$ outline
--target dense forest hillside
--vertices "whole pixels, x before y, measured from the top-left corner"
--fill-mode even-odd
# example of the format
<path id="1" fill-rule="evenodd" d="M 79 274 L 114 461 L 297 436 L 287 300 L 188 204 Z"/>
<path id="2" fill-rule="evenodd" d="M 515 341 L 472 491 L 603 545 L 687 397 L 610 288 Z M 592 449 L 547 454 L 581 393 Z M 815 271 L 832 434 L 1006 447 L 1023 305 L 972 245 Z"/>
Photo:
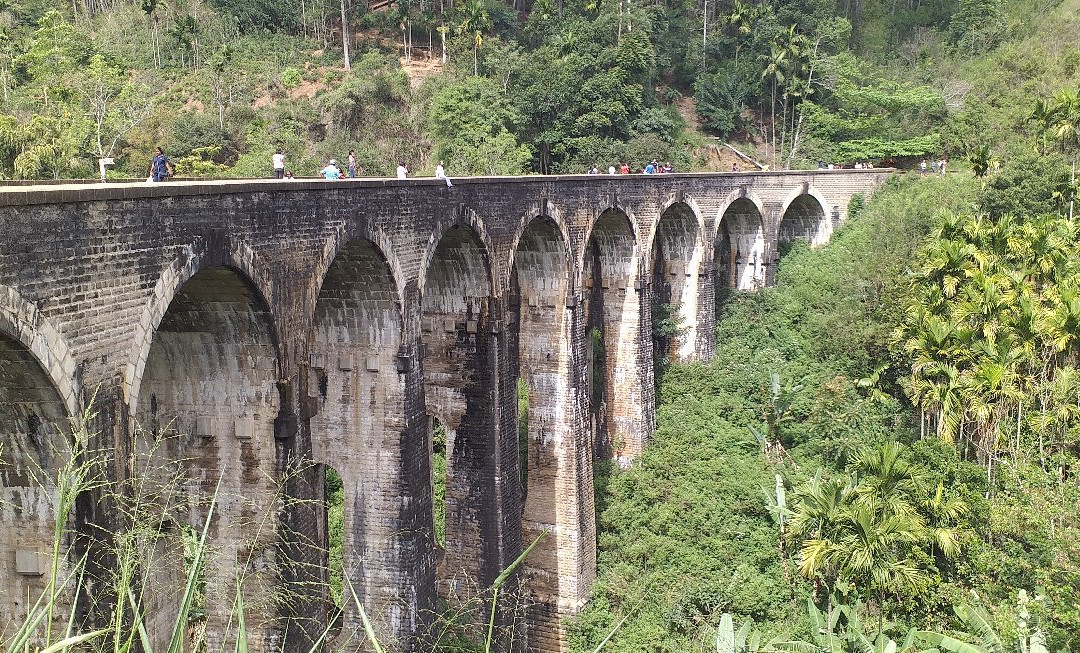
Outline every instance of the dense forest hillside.
<path id="1" fill-rule="evenodd" d="M 0 9 L 0 178 L 95 177 L 98 157 L 116 158 L 115 176 L 143 176 L 154 146 L 163 146 L 182 176 L 264 176 L 276 147 L 297 175 L 313 175 L 329 159 L 356 150 L 361 175 L 388 175 L 400 160 L 422 174 L 444 159 L 451 174 L 583 171 L 625 161 L 636 169 L 651 158 L 671 162 L 676 170 L 729 168 L 732 161 L 788 168 L 867 161 L 910 165 L 922 158 L 989 159 L 1020 154 L 1029 137 L 1052 123 L 1031 119 L 1034 101 L 1077 86 L 1080 26 L 1077 0 L 782 0 L 756 3 L 739 0 L 401 0 L 368 4 L 360 0 L 2 0 Z M 730 143 L 746 156 L 740 159 L 722 144 Z"/>
<path id="2" fill-rule="evenodd" d="M 891 651 L 947 650 L 956 653 L 1076 650 L 1080 643 L 1080 483 L 1080 381 L 1076 339 L 1080 334 L 1080 255 L 1076 227 L 1045 171 L 1022 166 L 999 173 L 1010 184 L 984 183 L 967 175 L 898 177 L 821 250 L 798 247 L 783 257 L 776 287 L 718 301 L 718 352 L 712 364 L 667 366 L 660 381 L 656 439 L 638 464 L 623 474 L 604 469 L 598 477 L 600 572 L 593 602 L 570 626 L 574 651 L 590 651 L 613 630 L 608 651 Z M 731 627 L 751 629 L 739 640 Z M 1019 185 L 1029 193 L 1015 203 Z"/>

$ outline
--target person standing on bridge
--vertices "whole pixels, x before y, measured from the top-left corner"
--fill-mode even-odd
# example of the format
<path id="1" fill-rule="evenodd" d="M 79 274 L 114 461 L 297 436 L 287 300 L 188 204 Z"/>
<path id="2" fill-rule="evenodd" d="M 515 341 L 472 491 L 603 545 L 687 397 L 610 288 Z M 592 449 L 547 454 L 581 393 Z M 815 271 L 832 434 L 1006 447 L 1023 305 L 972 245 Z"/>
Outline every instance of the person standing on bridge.
<path id="1" fill-rule="evenodd" d="M 163 181 L 168 177 L 173 175 L 173 167 L 170 160 L 163 152 L 162 147 L 157 147 L 151 161 L 148 176 L 152 181 L 157 182 Z"/>
<path id="2" fill-rule="evenodd" d="M 404 163 L 405 162 L 399 162 L 396 171 L 396 175 L 397 179 L 406 179 L 408 174 L 408 169 Z"/>
<path id="3" fill-rule="evenodd" d="M 272 158 L 272 163 L 276 179 L 283 179 L 285 171 L 285 157 L 280 148 L 277 148 Z"/>
<path id="4" fill-rule="evenodd" d="M 347 161 L 347 165 L 348 175 L 349 178 L 355 178 L 357 171 L 357 158 L 354 150 L 349 150 Z"/>

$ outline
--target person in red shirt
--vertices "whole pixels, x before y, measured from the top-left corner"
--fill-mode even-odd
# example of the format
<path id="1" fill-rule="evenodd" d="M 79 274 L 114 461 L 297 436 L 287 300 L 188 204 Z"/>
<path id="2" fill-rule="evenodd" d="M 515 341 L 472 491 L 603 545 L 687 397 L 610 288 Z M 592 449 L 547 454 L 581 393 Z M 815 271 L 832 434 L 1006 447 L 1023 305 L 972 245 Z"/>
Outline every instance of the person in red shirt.
<path id="1" fill-rule="evenodd" d="M 620 166 L 619 170 L 620 174 L 629 174 L 630 170 L 629 171 L 629 166 L 624 161 Z"/>

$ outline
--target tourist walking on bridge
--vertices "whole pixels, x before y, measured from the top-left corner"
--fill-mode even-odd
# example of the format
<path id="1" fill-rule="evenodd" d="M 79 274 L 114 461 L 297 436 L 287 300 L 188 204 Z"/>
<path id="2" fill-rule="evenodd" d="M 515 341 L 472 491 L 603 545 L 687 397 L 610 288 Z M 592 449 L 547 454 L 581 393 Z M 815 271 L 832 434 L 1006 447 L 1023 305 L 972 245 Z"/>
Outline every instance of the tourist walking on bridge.
<path id="1" fill-rule="evenodd" d="M 163 152 L 162 147 L 157 147 L 151 161 L 148 176 L 152 181 L 157 182 L 163 181 L 168 177 L 173 175 L 173 167 L 170 160 Z"/>
<path id="2" fill-rule="evenodd" d="M 408 169 L 404 162 L 399 162 L 396 171 L 396 175 L 397 179 L 406 179 L 408 174 Z"/>

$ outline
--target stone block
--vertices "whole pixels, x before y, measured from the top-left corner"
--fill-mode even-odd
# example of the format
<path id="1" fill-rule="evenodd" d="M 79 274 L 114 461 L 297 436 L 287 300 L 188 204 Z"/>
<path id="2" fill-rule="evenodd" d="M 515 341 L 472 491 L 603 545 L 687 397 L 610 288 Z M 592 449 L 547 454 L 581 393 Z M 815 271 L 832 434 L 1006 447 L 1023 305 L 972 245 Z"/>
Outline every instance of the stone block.
<path id="1" fill-rule="evenodd" d="M 253 437 L 255 429 L 255 420 L 253 415 L 242 415 L 234 419 L 234 437 L 238 440 L 249 440 Z"/>
<path id="2" fill-rule="evenodd" d="M 23 576 L 41 576 L 45 573 L 47 566 L 44 554 L 39 549 L 19 548 L 15 552 L 15 559 L 16 573 Z"/>

